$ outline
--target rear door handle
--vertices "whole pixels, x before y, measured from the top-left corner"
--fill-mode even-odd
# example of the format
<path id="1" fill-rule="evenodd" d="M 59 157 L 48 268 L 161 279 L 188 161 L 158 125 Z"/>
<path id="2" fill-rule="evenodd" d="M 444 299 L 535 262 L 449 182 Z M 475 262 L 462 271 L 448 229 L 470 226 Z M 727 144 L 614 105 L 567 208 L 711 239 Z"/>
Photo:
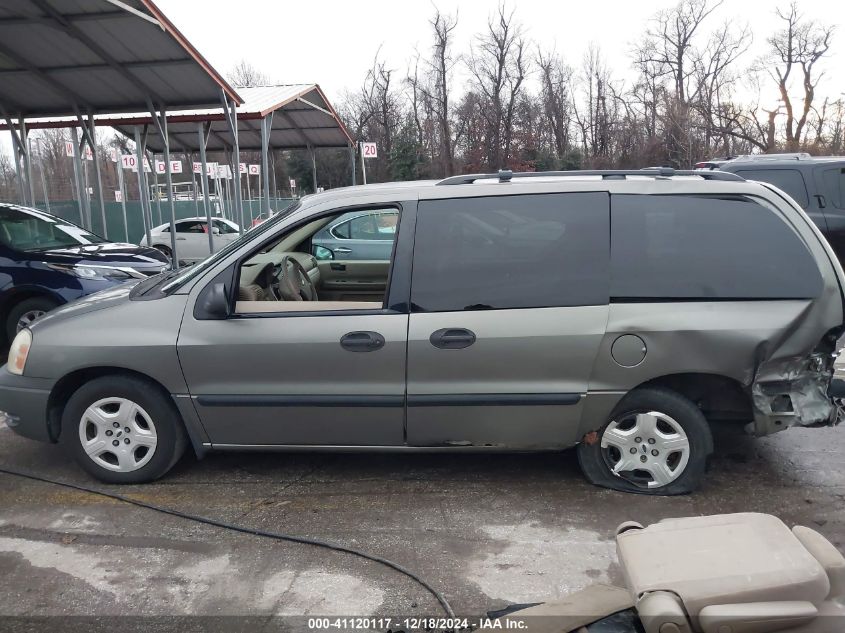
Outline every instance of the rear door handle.
<path id="1" fill-rule="evenodd" d="M 463 349 L 469 347 L 476 341 L 476 334 L 470 330 L 462 328 L 445 328 L 436 331 L 431 334 L 430 339 L 431 344 L 440 349 Z"/>
<path id="2" fill-rule="evenodd" d="M 375 351 L 382 348 L 385 344 L 385 340 L 383 336 L 377 332 L 365 331 L 354 331 L 346 334 L 340 339 L 340 344 L 344 349 L 354 352 L 364 352 Z"/>
<path id="3" fill-rule="evenodd" d="M 335 253 L 347 254 L 352 252 L 352 250 L 348 248 L 344 247 L 340 247 L 333 249 Z"/>

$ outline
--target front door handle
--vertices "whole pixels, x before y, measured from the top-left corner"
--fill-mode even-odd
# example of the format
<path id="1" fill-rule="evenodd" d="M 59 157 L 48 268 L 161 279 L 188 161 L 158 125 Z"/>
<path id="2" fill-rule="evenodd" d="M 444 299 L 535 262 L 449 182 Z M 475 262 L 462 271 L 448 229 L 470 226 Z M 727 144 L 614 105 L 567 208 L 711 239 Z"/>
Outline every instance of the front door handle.
<path id="1" fill-rule="evenodd" d="M 382 348 L 385 344 L 385 340 L 383 336 L 377 332 L 365 331 L 354 331 L 346 334 L 340 339 L 340 344 L 344 349 L 354 352 L 364 352 L 375 351 Z"/>
<path id="2" fill-rule="evenodd" d="M 352 252 L 352 250 L 348 248 L 344 247 L 338 247 L 334 249 L 333 249 L 335 253 L 347 254 Z"/>
<path id="3" fill-rule="evenodd" d="M 469 347 L 476 341 L 476 334 L 470 330 L 462 328 L 445 328 L 436 331 L 431 334 L 430 339 L 431 344 L 440 349 L 463 349 Z"/>

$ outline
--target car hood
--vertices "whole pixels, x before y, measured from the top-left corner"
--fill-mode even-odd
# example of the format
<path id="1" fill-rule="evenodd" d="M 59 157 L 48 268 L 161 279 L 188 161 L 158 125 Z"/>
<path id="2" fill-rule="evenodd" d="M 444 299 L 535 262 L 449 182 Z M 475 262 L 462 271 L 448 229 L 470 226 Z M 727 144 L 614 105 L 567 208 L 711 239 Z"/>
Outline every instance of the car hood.
<path id="1" fill-rule="evenodd" d="M 129 294 L 133 287 L 138 284 L 140 280 L 134 280 L 88 295 L 70 303 L 57 307 L 38 319 L 31 327 L 34 332 L 43 327 L 57 325 L 69 318 L 74 318 L 89 313 L 113 307 L 130 301 Z"/>
<path id="2" fill-rule="evenodd" d="M 104 243 L 73 246 L 28 253 L 33 257 L 46 262 L 76 264 L 125 266 L 140 270 L 160 272 L 168 263 L 167 258 L 159 251 L 153 248 L 124 243 Z"/>

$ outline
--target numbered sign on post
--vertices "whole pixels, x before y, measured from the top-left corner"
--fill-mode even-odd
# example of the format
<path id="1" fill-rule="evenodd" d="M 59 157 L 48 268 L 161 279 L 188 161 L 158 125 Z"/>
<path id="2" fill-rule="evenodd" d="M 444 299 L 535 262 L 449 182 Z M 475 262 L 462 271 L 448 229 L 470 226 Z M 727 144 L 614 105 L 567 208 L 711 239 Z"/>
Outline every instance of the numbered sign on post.
<path id="1" fill-rule="evenodd" d="M 116 202 L 123 202 L 123 195 L 122 191 L 119 190 L 115 190 L 114 193 Z"/>
<path id="2" fill-rule="evenodd" d="M 93 161 L 93 153 L 90 147 L 86 145 L 85 148 L 84 155 L 85 153 L 85 158 L 90 161 Z"/>
<path id="3" fill-rule="evenodd" d="M 165 162 L 163 161 L 156 160 L 155 163 L 156 174 L 164 174 L 166 173 L 166 169 Z"/>
<path id="4" fill-rule="evenodd" d="M 67 141 L 65 143 L 65 148 L 66 156 L 69 157 L 73 157 L 74 153 L 74 149 L 73 142 Z"/>
<path id="5" fill-rule="evenodd" d="M 175 160 L 177 161 L 170 161 L 170 167 L 171 173 L 177 174 L 182 173 L 183 166 L 181 161 Z"/>
<path id="6" fill-rule="evenodd" d="M 375 142 L 362 142 L 362 154 L 363 158 L 377 158 L 377 146 Z"/>
<path id="7" fill-rule="evenodd" d="M 200 174 L 202 170 L 202 163 L 200 162 L 193 162 L 192 165 L 192 172 L 195 174 Z"/>
<path id="8" fill-rule="evenodd" d="M 211 177 L 217 177 L 217 162 L 207 162 L 206 167 L 207 175 Z"/>
<path id="9" fill-rule="evenodd" d="M 260 173 L 260 165 L 256 164 L 250 164 L 248 167 L 248 171 L 249 175 L 259 175 Z"/>
<path id="10" fill-rule="evenodd" d="M 290 179 L 290 187 L 291 189 L 295 189 L 296 187 L 296 183 L 295 179 Z"/>
<path id="11" fill-rule="evenodd" d="M 118 162 L 118 151 L 113 148 L 109 150 L 110 160 L 113 162 Z"/>
<path id="12" fill-rule="evenodd" d="M 239 163 L 239 173 L 242 174 L 248 173 L 247 170 L 247 164 L 245 163 Z"/>
<path id="13" fill-rule="evenodd" d="M 123 169 L 130 169 L 137 172 L 137 156 L 130 154 L 128 155 L 121 155 L 121 162 Z"/>

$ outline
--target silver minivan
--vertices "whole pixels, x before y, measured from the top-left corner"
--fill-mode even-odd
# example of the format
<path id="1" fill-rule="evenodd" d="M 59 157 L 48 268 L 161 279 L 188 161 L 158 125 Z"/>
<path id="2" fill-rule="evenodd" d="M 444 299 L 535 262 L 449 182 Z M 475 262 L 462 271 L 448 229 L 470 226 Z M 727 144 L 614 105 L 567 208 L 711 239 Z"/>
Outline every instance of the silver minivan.
<path id="1" fill-rule="evenodd" d="M 843 330 L 843 273 L 827 242 L 795 202 L 774 187 L 719 172 L 675 172 L 665 169 L 621 172 L 501 173 L 338 189 L 305 198 L 199 264 L 93 295 L 52 312 L 17 335 L 0 376 L 0 406 L 13 430 L 32 439 L 62 443 L 86 471 L 107 482 L 145 482 L 164 475 L 189 445 L 199 457 L 211 450 L 323 449 L 328 450 L 559 450 L 576 445 L 584 475 L 596 485 L 656 495 L 686 493 L 700 485 L 712 447 L 711 421 L 738 423 L 760 437 L 789 427 L 837 424 L 838 410 L 829 391 L 837 341 Z M 345 259 L 339 248 L 316 257 L 314 237 L 349 213 L 396 215 L 390 250 L 373 259 Z"/>

